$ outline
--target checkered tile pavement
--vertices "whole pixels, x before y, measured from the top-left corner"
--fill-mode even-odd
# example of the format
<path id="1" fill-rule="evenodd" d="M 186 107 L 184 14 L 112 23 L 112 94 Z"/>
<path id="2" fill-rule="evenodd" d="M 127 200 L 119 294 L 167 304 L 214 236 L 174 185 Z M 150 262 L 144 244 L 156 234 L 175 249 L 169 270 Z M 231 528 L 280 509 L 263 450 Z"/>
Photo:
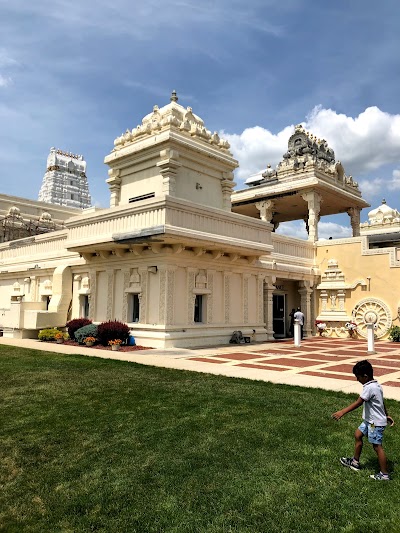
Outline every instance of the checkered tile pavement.
<path id="1" fill-rule="evenodd" d="M 400 345 L 386 341 L 375 341 L 375 355 L 367 355 L 367 342 L 363 340 L 321 338 L 317 337 L 303 340 L 300 347 L 294 346 L 293 340 L 270 343 L 271 349 L 264 344 L 262 349 L 254 345 L 240 345 L 240 351 L 234 351 L 227 346 L 224 351 L 219 350 L 201 357 L 195 356 L 187 358 L 188 360 L 230 366 L 258 369 L 266 372 L 271 371 L 290 374 L 305 375 L 326 378 L 355 381 L 351 370 L 356 362 L 363 359 L 368 359 L 374 367 L 374 375 L 378 378 L 380 383 L 390 387 L 400 387 Z"/>

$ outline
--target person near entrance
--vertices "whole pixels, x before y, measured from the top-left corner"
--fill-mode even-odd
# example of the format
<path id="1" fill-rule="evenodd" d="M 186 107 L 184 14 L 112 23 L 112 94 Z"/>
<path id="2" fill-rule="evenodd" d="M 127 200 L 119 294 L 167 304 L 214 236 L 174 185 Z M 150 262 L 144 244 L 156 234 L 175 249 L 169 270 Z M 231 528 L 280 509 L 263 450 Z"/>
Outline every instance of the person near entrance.
<path id="1" fill-rule="evenodd" d="M 294 336 L 294 316 L 296 311 L 295 308 L 292 308 L 292 310 L 290 314 L 289 313 L 290 321 L 289 332 L 289 336 L 292 337 Z"/>
<path id="2" fill-rule="evenodd" d="M 305 318 L 304 314 L 301 312 L 301 308 L 299 306 L 294 314 L 294 320 L 298 320 L 300 324 L 301 328 L 301 339 L 303 339 L 304 317 Z"/>

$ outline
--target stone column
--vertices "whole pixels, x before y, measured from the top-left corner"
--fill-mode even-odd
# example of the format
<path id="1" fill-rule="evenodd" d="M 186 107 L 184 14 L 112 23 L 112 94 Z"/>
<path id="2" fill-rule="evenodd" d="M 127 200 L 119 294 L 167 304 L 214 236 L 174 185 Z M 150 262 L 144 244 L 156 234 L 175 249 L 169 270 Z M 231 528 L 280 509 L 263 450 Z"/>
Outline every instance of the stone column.
<path id="1" fill-rule="evenodd" d="M 122 291 L 123 289 L 122 311 L 122 319 L 125 323 L 130 322 L 130 321 L 128 317 L 128 300 L 129 294 L 127 290 L 128 288 L 129 290 L 130 280 L 130 268 L 126 268 L 122 270 L 123 280 L 123 286 Z"/>
<path id="2" fill-rule="evenodd" d="M 213 298 L 214 278 L 215 271 L 213 270 L 207 270 L 207 289 L 210 291 L 207 296 L 207 314 L 206 319 L 208 324 L 212 324 L 213 322 L 214 296 Z"/>
<path id="3" fill-rule="evenodd" d="M 121 184 L 120 171 L 119 169 L 110 169 L 108 172 L 109 177 L 106 181 L 109 187 L 110 193 L 110 207 L 114 207 L 119 205 Z"/>
<path id="4" fill-rule="evenodd" d="M 250 274 L 244 273 L 242 275 L 242 285 L 243 313 L 243 321 L 246 325 L 249 321 L 248 317 L 249 313 L 249 282 Z"/>
<path id="5" fill-rule="evenodd" d="M 323 200 L 320 194 L 315 191 L 309 191 L 301 195 L 303 199 L 307 202 L 308 206 L 308 240 L 315 242 L 318 240 L 318 224 L 320 212 L 320 206 Z"/>
<path id="6" fill-rule="evenodd" d="M 273 210 L 275 206 L 275 202 L 271 200 L 267 200 L 263 201 L 257 202 L 253 205 L 260 211 L 260 219 L 266 222 L 271 223 L 273 216 Z"/>
<path id="7" fill-rule="evenodd" d="M 89 274 L 90 284 L 90 292 L 91 290 L 89 297 L 89 317 L 93 322 L 95 319 L 96 308 L 97 286 L 97 272 L 92 270 Z"/>
<path id="8" fill-rule="evenodd" d="M 274 276 L 265 278 L 263 294 L 264 298 L 264 318 L 265 326 L 267 334 L 267 340 L 274 340 L 273 319 L 273 293 L 275 289 L 275 285 L 274 284 L 276 280 Z"/>
<path id="9" fill-rule="evenodd" d="M 161 160 L 157 164 L 159 171 L 163 178 L 163 194 L 174 196 L 175 194 L 176 182 L 176 178 L 178 170 L 182 165 L 179 161 L 179 152 L 175 150 L 169 149 L 164 150 L 160 151 L 160 156 Z"/>
<path id="10" fill-rule="evenodd" d="M 352 230 L 352 236 L 355 237 L 360 235 L 360 215 L 361 209 L 357 207 L 352 207 L 347 210 L 348 216 L 349 214 Z"/>
<path id="11" fill-rule="evenodd" d="M 32 278 L 28 277 L 24 279 L 24 292 L 25 298 L 24 296 L 25 301 L 31 301 L 31 279 Z"/>
<path id="12" fill-rule="evenodd" d="M 148 309 L 148 281 L 149 273 L 147 267 L 139 267 L 138 272 L 140 276 L 140 281 L 141 291 L 139 295 L 139 322 L 145 324 L 147 323 Z"/>
<path id="13" fill-rule="evenodd" d="M 308 337 L 312 335 L 312 324 L 311 303 L 311 299 L 313 292 L 310 281 L 305 280 L 299 282 L 300 287 L 298 291 L 300 295 L 301 299 L 301 310 L 305 316 L 304 325 L 304 336 Z"/>
<path id="14" fill-rule="evenodd" d="M 198 269 L 191 268 L 187 268 L 187 285 L 188 289 L 187 298 L 187 321 L 189 325 L 194 324 L 194 310 L 195 296 L 194 292 L 195 284 L 195 276 Z"/>
<path id="15" fill-rule="evenodd" d="M 223 178 L 221 182 L 222 194 L 222 208 L 225 210 L 230 212 L 232 208 L 231 198 L 232 190 L 235 185 L 233 181 L 233 173 L 223 172 Z"/>
<path id="16" fill-rule="evenodd" d="M 108 269 L 107 272 L 107 307 L 106 314 L 107 320 L 112 320 L 114 317 L 113 309 L 114 297 L 114 270 L 112 269 Z"/>
<path id="17" fill-rule="evenodd" d="M 81 311 L 80 304 L 79 291 L 81 283 L 82 277 L 79 273 L 73 277 L 72 303 L 72 317 L 78 317 L 82 316 Z"/>
<path id="18" fill-rule="evenodd" d="M 224 318 L 225 324 L 229 324 L 230 322 L 230 314 L 231 294 L 231 289 L 230 278 L 232 273 L 230 272 L 224 272 Z"/>

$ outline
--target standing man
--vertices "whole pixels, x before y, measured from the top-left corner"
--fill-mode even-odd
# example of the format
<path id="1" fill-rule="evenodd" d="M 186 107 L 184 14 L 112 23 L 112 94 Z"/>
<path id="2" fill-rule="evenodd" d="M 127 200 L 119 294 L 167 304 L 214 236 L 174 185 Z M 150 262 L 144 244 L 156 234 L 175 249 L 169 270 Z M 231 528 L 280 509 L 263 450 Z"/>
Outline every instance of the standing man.
<path id="1" fill-rule="evenodd" d="M 303 335 L 304 321 L 305 317 L 303 313 L 301 311 L 300 307 L 298 307 L 296 312 L 294 314 L 294 320 L 298 320 L 300 324 L 301 328 L 301 339 L 303 339 Z"/>

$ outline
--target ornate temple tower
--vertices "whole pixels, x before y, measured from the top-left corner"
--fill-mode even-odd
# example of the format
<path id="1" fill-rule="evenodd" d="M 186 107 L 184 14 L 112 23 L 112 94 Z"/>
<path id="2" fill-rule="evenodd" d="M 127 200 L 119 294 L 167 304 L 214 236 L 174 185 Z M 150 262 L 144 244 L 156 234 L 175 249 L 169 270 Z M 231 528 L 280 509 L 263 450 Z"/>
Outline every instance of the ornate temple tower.
<path id="1" fill-rule="evenodd" d="M 38 200 L 43 202 L 81 209 L 87 208 L 91 206 L 91 201 L 86 174 L 86 163 L 81 155 L 76 155 L 68 152 L 64 152 L 55 148 L 51 148 L 50 153 L 47 159 L 47 168 L 39 194 Z"/>

